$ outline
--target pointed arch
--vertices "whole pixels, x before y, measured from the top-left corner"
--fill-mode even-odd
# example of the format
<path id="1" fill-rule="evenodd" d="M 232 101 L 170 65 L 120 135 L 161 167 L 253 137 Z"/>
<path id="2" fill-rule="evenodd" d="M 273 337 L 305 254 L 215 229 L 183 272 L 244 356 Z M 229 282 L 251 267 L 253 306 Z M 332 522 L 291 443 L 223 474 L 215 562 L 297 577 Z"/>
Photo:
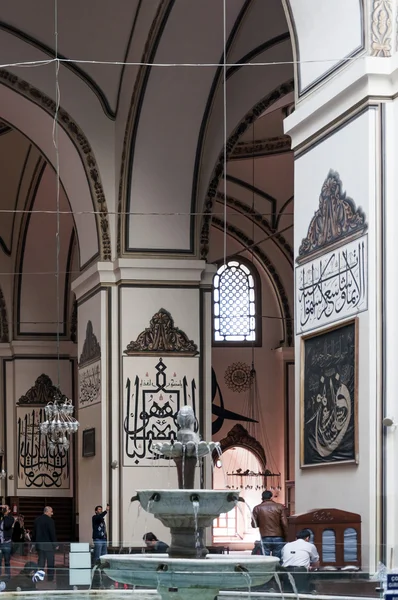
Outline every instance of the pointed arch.
<path id="1" fill-rule="evenodd" d="M 63 167 L 61 173 L 61 178 L 63 185 L 67 191 L 74 215 L 82 212 L 81 202 L 85 192 L 87 200 L 86 212 L 77 223 L 77 231 L 80 249 L 83 245 L 83 229 L 90 228 L 96 237 L 96 253 L 93 248 L 85 254 L 81 251 L 81 269 L 97 258 L 106 261 L 110 261 L 112 256 L 108 213 L 106 200 L 101 179 L 99 167 L 89 141 L 79 126 L 63 108 L 59 108 L 57 113 L 59 126 L 64 135 L 60 142 L 65 144 L 70 152 L 68 165 Z M 5 69 L 0 69 L 0 85 L 13 93 L 4 95 L 3 102 L 0 101 L 0 109 L 5 120 L 31 140 L 39 149 L 50 163 L 55 167 L 56 159 L 51 136 L 48 140 L 48 148 L 44 148 L 40 137 L 43 133 L 43 129 L 37 122 L 38 115 L 42 118 L 47 115 L 54 119 L 57 107 L 55 102 L 36 88 Z M 77 177 L 81 186 L 79 193 L 69 194 L 69 188 L 76 189 Z M 33 106 L 39 107 L 40 111 L 36 111 L 28 117 L 29 109 Z M 45 122 L 45 131 L 52 129 L 52 123 Z M 83 173 L 78 173 L 75 169 L 82 169 Z M 69 164 L 73 159 L 73 167 Z M 19 122 L 24 119 L 22 126 Z"/>

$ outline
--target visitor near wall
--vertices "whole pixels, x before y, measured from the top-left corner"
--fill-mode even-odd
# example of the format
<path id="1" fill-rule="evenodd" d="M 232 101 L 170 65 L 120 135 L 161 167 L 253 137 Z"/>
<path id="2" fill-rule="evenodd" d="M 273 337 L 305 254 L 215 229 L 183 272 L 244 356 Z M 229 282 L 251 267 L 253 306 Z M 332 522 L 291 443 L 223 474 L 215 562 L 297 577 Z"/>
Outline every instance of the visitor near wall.
<path id="1" fill-rule="evenodd" d="M 287 538 L 288 526 L 285 510 L 283 505 L 272 500 L 273 495 L 271 491 L 264 491 L 262 494 L 262 503 L 254 507 L 252 517 L 252 527 L 258 527 L 260 530 L 263 554 L 267 556 L 271 555 L 281 559 L 281 552 Z"/>
<path id="2" fill-rule="evenodd" d="M 101 505 L 97 505 L 95 508 L 95 513 L 92 518 L 92 537 L 94 545 L 94 562 L 98 561 L 101 556 L 107 553 L 107 533 L 106 526 L 104 518 L 107 514 L 110 509 L 110 507 L 108 503 L 104 512 Z"/>
<path id="3" fill-rule="evenodd" d="M 4 559 L 5 578 L 9 579 L 11 575 L 11 570 L 10 563 L 12 548 L 12 535 L 14 523 L 14 518 L 10 513 L 10 509 L 8 505 L 1 505 L 0 507 L 2 510 L 0 516 L 0 549 L 1 553 L 0 558 L 0 575 L 3 561 Z"/>
<path id="4" fill-rule="evenodd" d="M 53 508 L 48 506 L 44 508 L 43 514 L 35 519 L 33 533 L 33 539 L 38 555 L 38 567 L 42 571 L 47 563 L 47 578 L 49 582 L 54 581 L 55 551 L 57 548 L 57 542 L 55 524 L 52 518 L 53 514 Z"/>

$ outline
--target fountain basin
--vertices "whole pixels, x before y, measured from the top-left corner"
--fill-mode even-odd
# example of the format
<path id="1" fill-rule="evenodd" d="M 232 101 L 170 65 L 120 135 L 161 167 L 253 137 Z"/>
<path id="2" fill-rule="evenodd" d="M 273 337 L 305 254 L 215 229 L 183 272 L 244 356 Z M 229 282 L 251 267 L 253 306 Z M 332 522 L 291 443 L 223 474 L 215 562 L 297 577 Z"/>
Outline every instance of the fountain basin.
<path id="1" fill-rule="evenodd" d="M 143 509 L 150 513 L 163 522 L 167 520 L 170 527 L 170 520 L 180 521 L 186 519 L 192 524 L 196 514 L 201 523 L 200 526 L 210 526 L 215 518 L 217 518 L 220 514 L 228 512 L 234 508 L 239 500 L 239 493 L 228 490 L 205 490 L 201 489 L 175 490 L 170 490 L 137 490 L 137 497 Z M 195 507 L 194 502 L 199 504 Z"/>
<path id="2" fill-rule="evenodd" d="M 213 600 L 220 590 L 243 589 L 249 590 L 253 586 L 261 585 L 269 581 L 273 576 L 276 567 L 279 563 L 278 558 L 262 556 L 229 556 L 209 555 L 204 559 L 171 559 L 167 554 L 145 554 L 141 555 L 105 555 L 100 558 L 105 573 L 112 579 L 121 583 L 157 588 L 163 600 L 173 599 L 178 600 Z"/>

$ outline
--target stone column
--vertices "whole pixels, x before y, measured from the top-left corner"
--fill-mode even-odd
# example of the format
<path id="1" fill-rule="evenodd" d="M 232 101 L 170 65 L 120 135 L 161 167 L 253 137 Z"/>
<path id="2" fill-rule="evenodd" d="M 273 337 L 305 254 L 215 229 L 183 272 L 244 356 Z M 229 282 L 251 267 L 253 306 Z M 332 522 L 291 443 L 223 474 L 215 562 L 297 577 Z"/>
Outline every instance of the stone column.
<path id="1" fill-rule="evenodd" d="M 86 513 L 84 519 L 80 515 L 80 529 L 86 539 L 89 535 L 87 523 L 94 507 L 84 508 L 87 482 L 95 477 L 99 503 L 112 505 L 109 519 L 112 544 L 140 546 L 146 530 L 154 531 L 159 538 L 169 541 L 169 534 L 162 525 L 145 512 L 137 519 L 137 504 L 130 505 L 130 499 L 138 489 L 158 489 L 178 486 L 175 467 L 166 460 L 158 459 L 152 451 L 152 442 L 172 439 L 176 430 L 175 415 L 179 407 L 185 404 L 193 405 L 203 437 L 210 440 L 211 422 L 210 364 L 211 356 L 211 313 L 210 296 L 212 272 L 203 261 L 140 258 L 136 259 L 120 259 L 113 264 L 98 263 L 82 275 L 73 285 L 78 301 L 79 358 L 83 352 L 84 341 L 91 337 L 85 348 L 97 348 L 95 365 L 101 370 L 100 392 L 95 403 L 88 399 L 84 407 L 81 390 L 79 419 L 82 423 L 78 438 L 81 445 L 84 431 L 96 424 L 96 457 L 81 457 L 79 467 L 87 476 L 79 476 L 80 486 L 79 504 Z M 196 487 L 210 483 L 209 468 L 201 472 L 198 467 L 195 482 Z M 85 373 L 94 363 L 79 359 L 81 387 Z M 94 494 L 90 485 L 90 498 Z"/>

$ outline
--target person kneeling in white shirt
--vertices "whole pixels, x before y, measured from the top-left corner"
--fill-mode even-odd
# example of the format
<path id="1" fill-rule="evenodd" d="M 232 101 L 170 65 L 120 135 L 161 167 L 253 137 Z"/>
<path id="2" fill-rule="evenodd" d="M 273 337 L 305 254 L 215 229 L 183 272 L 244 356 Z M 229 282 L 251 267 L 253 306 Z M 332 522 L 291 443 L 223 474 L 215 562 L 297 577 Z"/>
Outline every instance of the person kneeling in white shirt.
<path id="1" fill-rule="evenodd" d="M 307 593 L 310 591 L 310 578 L 309 571 L 310 567 L 315 568 L 319 567 L 319 555 L 315 545 L 310 542 L 311 530 L 305 529 L 298 533 L 294 542 L 290 542 L 285 545 L 282 550 L 282 571 L 289 572 L 294 572 L 294 579 L 298 592 Z M 284 585 L 288 577 L 284 577 Z"/>

